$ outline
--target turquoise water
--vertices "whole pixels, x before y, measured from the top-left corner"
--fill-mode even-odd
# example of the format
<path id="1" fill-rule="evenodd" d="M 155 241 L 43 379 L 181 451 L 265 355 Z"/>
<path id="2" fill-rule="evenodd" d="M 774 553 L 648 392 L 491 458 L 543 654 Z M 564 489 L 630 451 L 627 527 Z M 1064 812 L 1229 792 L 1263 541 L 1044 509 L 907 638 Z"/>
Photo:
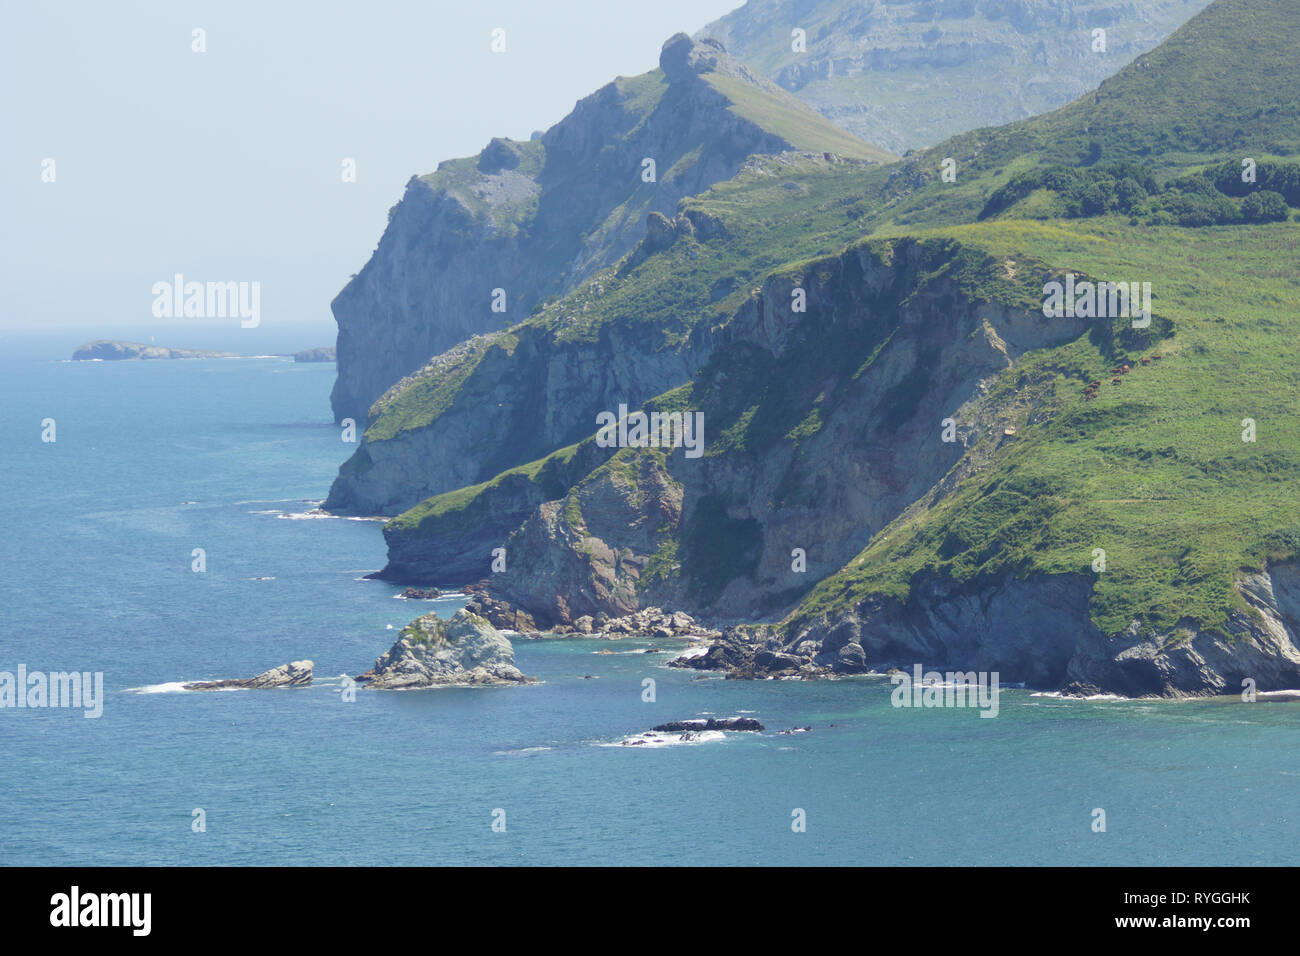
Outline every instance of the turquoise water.
<path id="1" fill-rule="evenodd" d="M 384 563 L 378 522 L 294 519 L 323 497 L 347 447 L 329 421 L 327 398 L 335 368 L 276 359 L 68 364 L 61 348 L 16 350 L 0 357 L 0 554 L 3 570 L 0 669 L 103 671 L 107 691 L 102 718 L 92 721 L 71 710 L 0 709 L 0 864 L 1291 864 L 1300 827 L 1300 706 L 1277 703 L 1063 701 L 1004 689 L 998 718 L 981 720 L 975 710 L 894 709 L 882 678 L 807 683 L 707 680 L 662 666 L 667 657 L 636 654 L 638 642 L 516 641 L 517 664 L 542 682 L 534 686 L 340 695 L 338 675 L 366 670 L 408 620 L 434 606 L 449 614 L 459 603 L 395 600 L 399 587 L 360 578 Z M 751 712 L 767 724 L 768 733 L 653 749 L 607 746 L 664 720 Z M 203 694 L 138 691 L 180 681 L 246 676 L 299 657 L 315 660 L 317 683 L 307 689 Z M 1092 808 L 1106 809 L 1107 833 L 1092 833 Z M 641 702 L 644 677 L 657 680 L 657 703 Z M 191 550 L 205 548 L 207 572 L 191 572 Z M 39 440 L 45 417 L 58 423 L 54 445 Z M 791 832 L 793 809 L 806 811 L 807 832 Z M 206 812 L 206 833 L 190 829 L 195 807 Z M 506 833 L 490 828 L 496 808 L 506 810 Z M 812 733 L 784 736 L 773 731 L 811 724 Z"/>

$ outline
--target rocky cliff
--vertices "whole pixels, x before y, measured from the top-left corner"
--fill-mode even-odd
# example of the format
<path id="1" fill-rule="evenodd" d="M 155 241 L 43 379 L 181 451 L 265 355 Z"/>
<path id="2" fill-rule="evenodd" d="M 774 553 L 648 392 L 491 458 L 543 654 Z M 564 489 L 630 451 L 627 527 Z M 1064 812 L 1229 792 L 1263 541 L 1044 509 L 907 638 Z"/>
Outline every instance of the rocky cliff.
<path id="1" fill-rule="evenodd" d="M 891 157 L 843 132 L 768 80 L 737 63 L 716 43 L 695 43 L 682 33 L 665 42 L 658 69 L 638 77 L 617 79 L 578 103 L 572 113 L 538 138 L 524 142 L 494 139 L 478 157 L 443 162 L 435 173 L 410 180 L 371 259 L 331 304 L 338 326 L 338 378 L 331 398 L 335 416 L 363 421 L 371 404 L 396 382 L 435 355 L 477 334 L 508 327 L 528 315 L 545 299 L 562 294 L 599 269 L 621 258 L 642 236 L 648 213 L 673 213 L 679 200 L 734 175 L 749 154 L 808 148 L 881 161 Z"/>

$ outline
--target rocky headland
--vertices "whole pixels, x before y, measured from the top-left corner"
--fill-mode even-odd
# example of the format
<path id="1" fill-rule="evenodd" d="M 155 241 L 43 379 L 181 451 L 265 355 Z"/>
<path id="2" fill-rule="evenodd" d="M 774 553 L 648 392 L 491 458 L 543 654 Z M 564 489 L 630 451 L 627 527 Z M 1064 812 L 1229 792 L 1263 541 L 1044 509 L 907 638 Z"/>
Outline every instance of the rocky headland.
<path id="1" fill-rule="evenodd" d="M 175 348 L 113 340 L 96 340 L 82 345 L 75 349 L 72 356 L 73 361 L 102 360 L 106 361 L 129 360 L 149 360 L 207 358 L 239 358 L 240 354 L 222 351 Z"/>

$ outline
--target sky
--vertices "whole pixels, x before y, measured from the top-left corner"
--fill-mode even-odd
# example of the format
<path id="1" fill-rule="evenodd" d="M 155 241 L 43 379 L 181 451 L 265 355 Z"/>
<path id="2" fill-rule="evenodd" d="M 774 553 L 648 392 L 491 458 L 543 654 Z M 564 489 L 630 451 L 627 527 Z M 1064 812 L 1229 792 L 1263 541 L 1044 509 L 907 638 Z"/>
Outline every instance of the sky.
<path id="1" fill-rule="evenodd" d="M 0 220 L 0 331 L 41 329 L 93 338 L 122 338 L 116 331 L 151 326 L 157 343 L 185 347 L 204 324 L 248 337 L 248 352 L 259 350 L 253 336 L 284 338 L 292 322 L 304 348 L 334 342 L 330 300 L 367 261 L 408 178 L 432 171 L 442 159 L 477 154 L 494 135 L 522 139 L 561 120 L 579 99 L 620 75 L 635 75 L 656 67 L 662 41 L 677 31 L 692 33 L 741 4 L 741 0 L 498 0 L 399 2 L 87 2 L 6 4 L 0 23 Z M 188 281 L 260 282 L 260 325 L 241 330 L 239 319 L 156 318 L 154 285 L 179 273 Z M 492 52 L 493 30 L 504 30 L 505 52 Z M 355 161 L 355 182 L 343 182 L 343 162 Z M 202 29 L 204 52 L 195 52 L 195 29 Z"/>

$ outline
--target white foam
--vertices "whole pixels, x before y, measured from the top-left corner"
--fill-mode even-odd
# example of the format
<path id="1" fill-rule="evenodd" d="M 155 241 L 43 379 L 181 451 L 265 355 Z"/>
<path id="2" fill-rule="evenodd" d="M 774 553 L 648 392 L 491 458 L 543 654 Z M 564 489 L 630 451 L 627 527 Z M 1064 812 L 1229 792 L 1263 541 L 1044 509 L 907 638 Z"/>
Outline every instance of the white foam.
<path id="1" fill-rule="evenodd" d="M 1082 697 L 1070 695 L 1064 695 L 1060 692 L 1033 692 L 1030 697 L 1040 697 L 1074 701 L 1123 701 L 1129 699 L 1120 695 L 1106 694 L 1091 695 Z"/>
<path id="2" fill-rule="evenodd" d="M 169 682 L 133 688 L 128 688 L 125 692 L 143 694 L 172 693 L 186 692 L 184 685 L 193 681 L 178 681 L 176 682 Z"/>
<path id="3" fill-rule="evenodd" d="M 655 749 L 669 746 L 701 744 L 725 740 L 724 731 L 693 731 L 678 733 L 645 732 L 614 743 L 606 742 L 598 745 L 604 747 L 641 747 Z"/>

